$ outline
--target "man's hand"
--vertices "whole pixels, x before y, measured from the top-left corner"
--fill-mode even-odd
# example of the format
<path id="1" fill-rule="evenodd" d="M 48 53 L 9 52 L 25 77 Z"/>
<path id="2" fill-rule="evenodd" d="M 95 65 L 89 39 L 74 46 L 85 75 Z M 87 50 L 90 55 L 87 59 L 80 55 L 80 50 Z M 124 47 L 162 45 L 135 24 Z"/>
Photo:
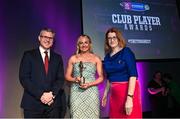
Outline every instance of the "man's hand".
<path id="1" fill-rule="evenodd" d="M 54 97 L 51 91 L 49 92 L 44 92 L 40 99 L 42 103 L 50 105 L 55 101 L 53 101 Z"/>

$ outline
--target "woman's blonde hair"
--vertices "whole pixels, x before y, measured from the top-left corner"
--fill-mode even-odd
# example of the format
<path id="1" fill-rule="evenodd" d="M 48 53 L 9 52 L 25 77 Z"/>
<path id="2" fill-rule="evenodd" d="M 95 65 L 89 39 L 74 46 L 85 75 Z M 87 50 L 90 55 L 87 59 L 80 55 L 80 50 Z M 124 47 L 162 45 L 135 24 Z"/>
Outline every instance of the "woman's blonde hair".
<path id="1" fill-rule="evenodd" d="M 77 41 L 77 45 L 76 46 L 77 50 L 76 51 L 76 55 L 80 53 L 81 53 L 79 46 L 80 40 L 82 38 L 87 38 L 89 41 L 90 46 L 89 51 L 89 52 L 93 53 L 92 46 L 92 42 L 91 38 L 87 35 L 80 35 Z"/>
<path id="2" fill-rule="evenodd" d="M 106 55 L 107 53 L 111 52 L 112 49 L 111 48 L 109 45 L 108 40 L 108 34 L 111 33 L 115 33 L 118 40 L 118 43 L 121 48 L 124 48 L 126 45 L 126 43 L 121 31 L 116 28 L 112 28 L 108 29 L 105 35 L 105 39 L 104 50 Z"/>

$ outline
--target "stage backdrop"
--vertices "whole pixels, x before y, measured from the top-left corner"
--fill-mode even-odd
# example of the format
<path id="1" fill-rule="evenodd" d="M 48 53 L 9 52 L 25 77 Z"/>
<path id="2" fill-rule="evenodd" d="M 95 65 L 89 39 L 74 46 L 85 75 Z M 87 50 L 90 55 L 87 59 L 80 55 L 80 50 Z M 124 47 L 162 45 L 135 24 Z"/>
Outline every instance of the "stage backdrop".
<path id="1" fill-rule="evenodd" d="M 20 85 L 18 76 L 19 70 L 19 65 L 24 51 L 34 48 L 38 47 L 38 42 L 37 38 L 40 30 L 44 27 L 49 27 L 55 30 L 56 32 L 55 44 L 54 48 L 56 52 L 60 53 L 63 57 L 64 63 L 64 69 L 66 69 L 67 60 L 75 51 L 76 47 L 76 43 L 77 37 L 81 34 L 82 30 L 81 11 L 81 1 L 79 0 L 74 1 L 70 0 L 31 0 L 27 1 L 23 0 L 0 0 L 0 50 L 0 117 L 13 118 L 11 117 L 19 118 L 23 117 L 21 107 L 20 109 L 20 104 L 23 92 L 22 86 Z M 167 72 L 171 73 L 175 79 L 178 79 L 180 72 L 180 64 L 179 60 L 175 62 L 173 61 L 168 61 L 164 62 L 158 60 L 154 62 L 154 61 L 139 62 L 137 63 L 139 78 L 141 86 L 143 112 L 150 111 L 149 101 L 147 89 L 147 83 L 152 77 L 153 72 L 157 69 Z M 101 111 L 102 117 L 108 116 L 108 107 L 104 108 L 100 107 Z M 101 96 L 104 89 L 104 82 L 99 86 L 100 96 Z M 97 48 L 96 41 L 93 45 L 93 48 Z M 88 34 L 93 38 L 95 34 Z M 96 53 L 100 55 L 97 51 Z M 101 50 L 103 51 L 103 47 Z"/>
<path id="2" fill-rule="evenodd" d="M 127 46 L 131 48 L 135 53 L 137 59 L 161 59 L 180 58 L 180 54 L 179 52 L 180 48 L 179 46 L 180 42 L 179 37 L 180 39 L 180 22 L 177 5 L 176 4 L 176 0 L 142 0 L 144 1 L 136 0 L 111 0 L 113 1 L 107 0 L 82 0 L 83 22 L 83 32 L 92 36 L 96 44 L 95 51 L 102 57 L 104 57 L 104 52 L 100 49 L 103 49 L 104 43 L 103 45 L 104 39 L 104 32 L 106 32 L 108 28 L 112 27 L 116 27 L 122 31 L 127 43 Z"/>
<path id="3" fill-rule="evenodd" d="M 54 50 L 59 53 L 63 56 L 64 64 L 66 68 L 67 60 L 75 51 L 76 45 L 76 41 L 78 37 L 81 33 L 81 12 L 80 0 L 76 0 L 76 2 L 71 3 L 71 0 L 0 0 L 0 43 L 0 103 L 0 117 L 22 117 L 22 111 L 20 107 L 20 104 L 23 92 L 22 86 L 20 84 L 18 76 L 19 70 L 20 61 L 25 50 L 29 50 L 38 46 L 38 39 L 39 32 L 42 28 L 47 27 L 54 29 L 56 33 L 55 41 Z"/>

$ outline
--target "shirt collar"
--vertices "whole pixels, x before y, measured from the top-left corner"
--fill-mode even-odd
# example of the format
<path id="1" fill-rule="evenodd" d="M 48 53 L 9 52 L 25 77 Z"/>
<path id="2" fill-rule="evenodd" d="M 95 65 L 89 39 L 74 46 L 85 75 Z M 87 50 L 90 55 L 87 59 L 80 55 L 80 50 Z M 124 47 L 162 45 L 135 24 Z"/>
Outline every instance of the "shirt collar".
<path id="1" fill-rule="evenodd" d="M 40 53 L 43 54 L 44 54 L 45 50 L 46 51 L 48 52 L 48 56 L 50 56 L 50 49 L 47 50 L 45 49 L 41 46 L 39 46 Z"/>

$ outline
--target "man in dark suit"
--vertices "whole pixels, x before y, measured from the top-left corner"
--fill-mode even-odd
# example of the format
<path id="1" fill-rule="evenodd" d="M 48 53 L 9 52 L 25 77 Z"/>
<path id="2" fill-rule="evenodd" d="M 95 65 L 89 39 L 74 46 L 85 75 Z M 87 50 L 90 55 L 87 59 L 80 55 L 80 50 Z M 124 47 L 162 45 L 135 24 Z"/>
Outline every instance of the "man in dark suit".
<path id="1" fill-rule="evenodd" d="M 38 38 L 40 43 L 39 48 L 24 52 L 23 58 L 22 58 L 20 66 L 19 75 L 20 82 L 24 88 L 24 92 L 21 104 L 21 106 L 24 110 L 24 117 L 27 118 L 57 118 L 61 117 L 59 112 L 62 105 L 61 101 L 62 97 L 64 81 L 64 74 L 62 57 L 58 54 L 54 52 L 50 49 L 52 46 L 54 41 L 55 33 L 54 31 L 48 28 L 43 28 L 45 29 L 42 29 Z"/>

